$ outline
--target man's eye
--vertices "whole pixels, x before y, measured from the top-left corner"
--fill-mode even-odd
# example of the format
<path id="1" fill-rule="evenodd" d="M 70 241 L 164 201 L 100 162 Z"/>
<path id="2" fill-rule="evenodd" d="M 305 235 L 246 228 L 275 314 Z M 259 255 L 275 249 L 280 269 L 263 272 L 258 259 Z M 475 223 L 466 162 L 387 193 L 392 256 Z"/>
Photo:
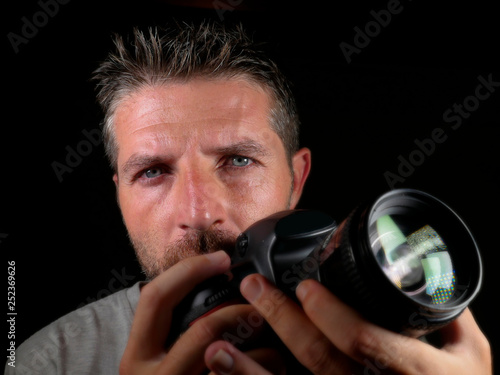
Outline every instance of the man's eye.
<path id="1" fill-rule="evenodd" d="M 143 175 L 147 178 L 149 178 L 149 179 L 157 177 L 164 173 L 163 169 L 158 167 L 154 167 L 156 168 L 151 168 L 145 171 Z"/>
<path id="2" fill-rule="evenodd" d="M 230 159 L 231 165 L 234 166 L 239 167 L 243 167 L 251 164 L 252 162 L 253 161 L 249 158 L 242 156 L 232 156 Z"/>

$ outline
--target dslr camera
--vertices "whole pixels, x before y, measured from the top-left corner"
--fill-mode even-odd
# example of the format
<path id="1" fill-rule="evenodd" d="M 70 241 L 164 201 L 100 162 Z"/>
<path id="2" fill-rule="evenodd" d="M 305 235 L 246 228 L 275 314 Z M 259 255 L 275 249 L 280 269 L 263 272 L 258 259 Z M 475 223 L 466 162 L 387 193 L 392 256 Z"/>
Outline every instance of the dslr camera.
<path id="1" fill-rule="evenodd" d="M 240 282 L 249 274 L 260 273 L 295 301 L 295 289 L 302 280 L 315 278 L 334 294 L 373 322 L 388 329 L 415 337 L 420 337 L 449 323 L 462 313 L 479 291 L 482 278 L 481 260 L 477 245 L 470 231 L 459 216 L 443 202 L 424 192 L 411 189 L 396 189 L 361 204 L 339 225 L 328 214 L 313 210 L 289 210 L 274 214 L 255 223 L 238 236 L 232 257 L 231 275 L 221 275 L 205 281 L 189 294 L 174 311 L 173 328 L 169 336 L 172 341 L 198 319 L 226 305 L 245 302 L 239 291 Z"/>

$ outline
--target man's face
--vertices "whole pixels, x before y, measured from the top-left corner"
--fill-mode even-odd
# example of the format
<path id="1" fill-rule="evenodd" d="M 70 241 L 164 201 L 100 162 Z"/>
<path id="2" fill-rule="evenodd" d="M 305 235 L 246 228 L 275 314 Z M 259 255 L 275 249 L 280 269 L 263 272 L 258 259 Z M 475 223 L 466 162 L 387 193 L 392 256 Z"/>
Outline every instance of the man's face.
<path id="1" fill-rule="evenodd" d="M 150 279 L 183 258 L 232 246 L 237 235 L 254 222 L 275 212 L 294 207 L 299 199 L 309 168 L 310 159 L 309 150 L 303 149 L 294 156 L 292 174 L 282 142 L 269 125 L 270 99 L 265 90 L 245 80 L 207 80 L 197 79 L 190 82 L 143 88 L 122 101 L 115 112 L 115 130 L 118 146 L 117 174 L 113 177 L 118 189 L 118 199 L 126 227 L 144 270 Z"/>

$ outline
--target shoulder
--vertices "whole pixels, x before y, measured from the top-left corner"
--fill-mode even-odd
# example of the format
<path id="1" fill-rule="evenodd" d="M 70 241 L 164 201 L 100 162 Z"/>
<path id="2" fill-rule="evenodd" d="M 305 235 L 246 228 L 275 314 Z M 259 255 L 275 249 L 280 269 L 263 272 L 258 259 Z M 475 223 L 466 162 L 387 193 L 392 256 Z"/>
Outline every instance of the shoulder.
<path id="1" fill-rule="evenodd" d="M 109 296 L 79 308 L 60 318 L 36 333 L 18 347 L 16 351 L 15 371 L 9 373 L 22 374 L 61 374 L 69 372 L 74 373 L 115 373 L 127 341 L 135 310 L 139 298 L 140 288 L 143 283 L 139 282 L 129 288 L 117 292 Z"/>

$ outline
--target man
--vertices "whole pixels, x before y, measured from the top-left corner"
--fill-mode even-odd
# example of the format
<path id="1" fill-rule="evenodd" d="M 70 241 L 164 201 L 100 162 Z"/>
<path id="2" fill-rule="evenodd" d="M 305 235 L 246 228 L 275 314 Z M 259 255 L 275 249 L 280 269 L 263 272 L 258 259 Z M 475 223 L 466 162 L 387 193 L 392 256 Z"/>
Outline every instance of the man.
<path id="1" fill-rule="evenodd" d="M 310 280 L 301 283 L 296 292 L 302 307 L 290 300 L 260 275 L 249 275 L 241 285 L 241 292 L 250 304 L 225 307 L 197 321 L 171 347 L 165 348 L 175 306 L 201 281 L 230 270 L 229 255 L 236 236 L 254 222 L 275 212 L 296 207 L 311 167 L 311 151 L 298 147 L 298 121 L 295 105 L 287 82 L 273 63 L 257 49 L 240 28 L 232 29 L 206 23 L 200 26 L 184 25 L 165 31 L 134 32 L 132 40 L 116 39 L 116 49 L 95 73 L 99 89 L 98 98 L 105 112 L 104 134 L 107 154 L 113 167 L 119 206 L 132 243 L 149 283 L 140 283 L 65 316 L 37 333 L 18 349 L 17 373 L 116 373 L 199 374 L 209 370 L 219 374 L 264 374 L 281 372 L 286 364 L 278 358 L 276 348 L 268 348 L 257 339 L 264 318 L 303 367 L 316 374 L 381 373 L 385 371 L 409 374 L 491 374 L 490 346 L 468 311 L 443 330 L 443 348 L 435 348 L 421 341 L 390 332 L 368 322 L 319 284 Z M 257 322 L 253 326 L 257 344 L 242 352 L 223 338 L 226 332 L 237 332 L 241 322 Z"/>

